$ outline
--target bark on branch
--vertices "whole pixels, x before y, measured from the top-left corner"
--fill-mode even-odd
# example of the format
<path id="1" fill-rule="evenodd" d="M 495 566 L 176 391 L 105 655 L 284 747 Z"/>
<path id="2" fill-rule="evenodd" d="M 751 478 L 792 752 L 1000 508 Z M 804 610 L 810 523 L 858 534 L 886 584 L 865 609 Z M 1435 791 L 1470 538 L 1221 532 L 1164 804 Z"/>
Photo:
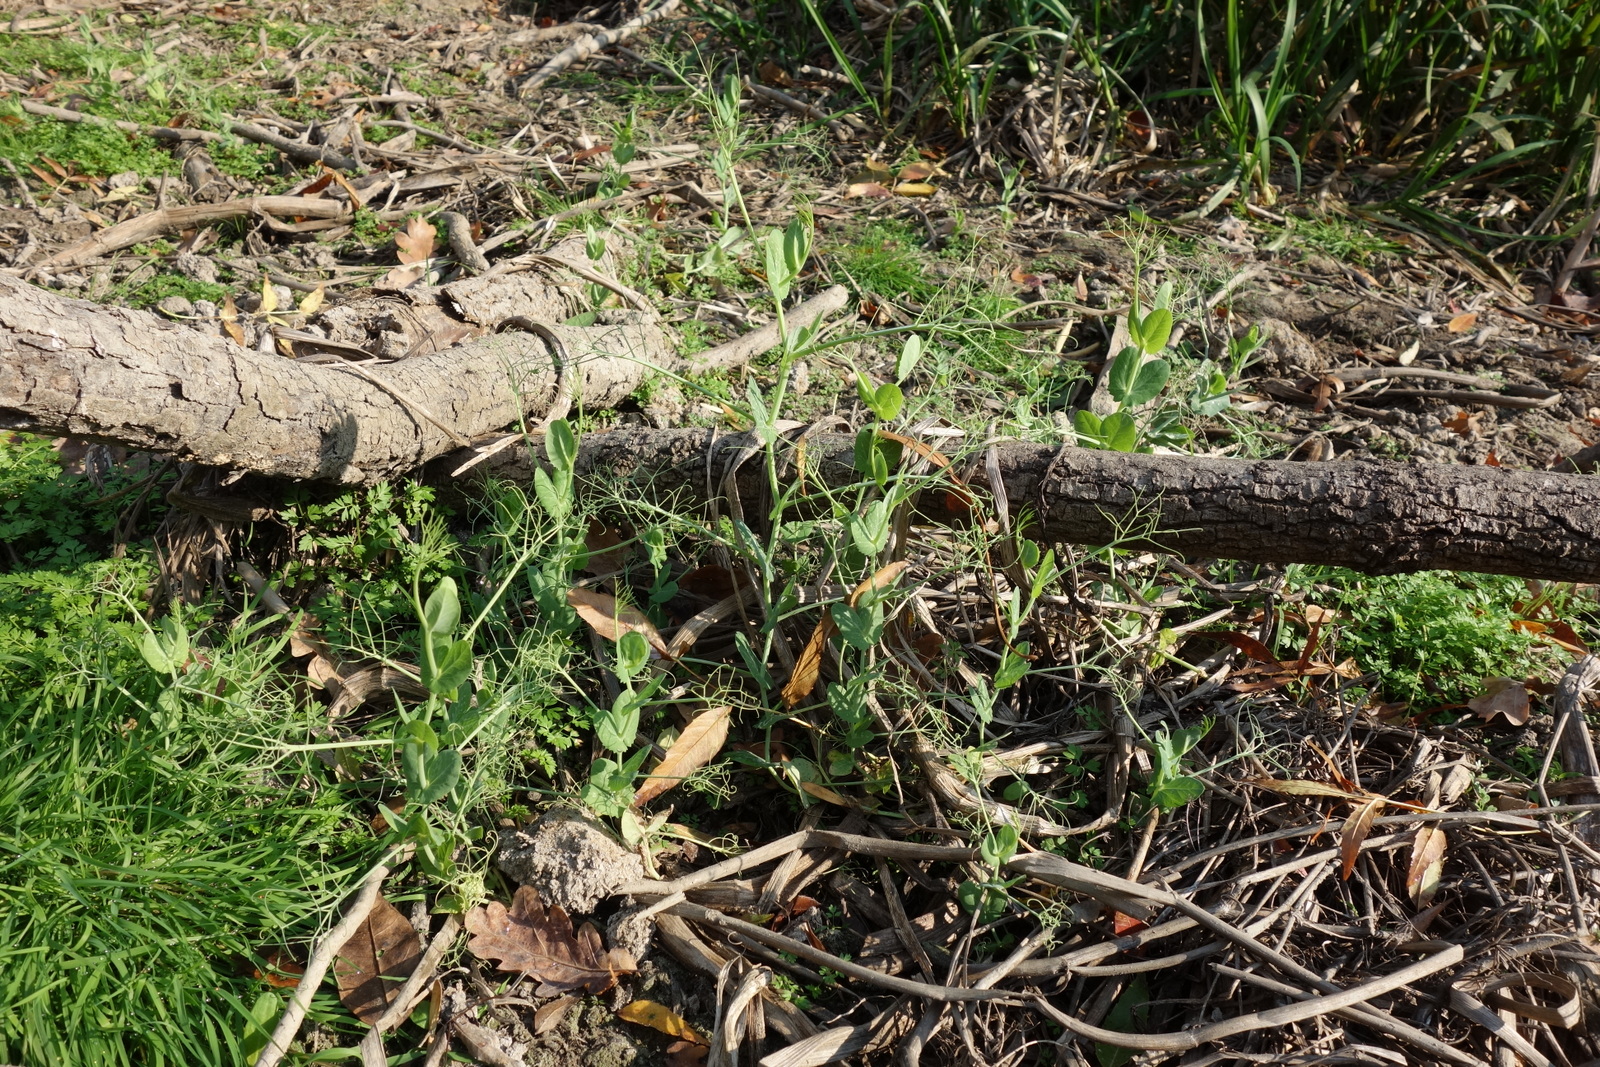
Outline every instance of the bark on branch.
<path id="1" fill-rule="evenodd" d="M 591 409 L 616 403 L 658 368 L 693 371 L 696 362 L 675 356 L 665 332 L 646 316 L 626 313 L 596 327 L 559 326 L 572 312 L 569 288 L 527 274 L 476 278 L 417 295 L 393 317 L 416 319 L 423 334 L 459 333 L 477 339 L 439 352 L 353 369 L 255 352 L 142 313 L 72 301 L 0 275 L 0 428 L 93 438 L 274 477 L 368 483 L 413 470 L 459 445 L 544 413 L 567 383 Z M 1192 556 L 1341 565 L 1373 573 L 1450 569 L 1586 582 L 1600 581 L 1600 481 L 1584 475 L 1381 462 L 1296 463 L 1119 454 L 1016 443 L 996 446 L 994 464 L 1013 512 L 1031 512 L 1036 535 L 1052 541 L 1162 549 Z M 581 462 L 609 487 L 703 501 L 743 437 L 712 439 L 708 430 L 623 431 L 587 437 Z M 807 477 L 840 486 L 855 481 L 852 436 L 814 436 L 807 443 Z M 765 477 L 760 464 L 748 464 L 733 477 L 748 516 L 761 516 Z M 918 505 L 929 521 L 966 523 L 959 493 L 931 492 Z M 790 313 L 791 325 L 814 319 L 841 298 L 831 290 Z M 512 476 L 527 474 L 527 454 L 511 449 L 484 467 Z M 547 324 L 531 332 L 489 333 L 507 319 Z M 979 463 L 970 480 L 987 478 Z"/>
<path id="2" fill-rule="evenodd" d="M 477 340 L 430 354 L 360 367 L 286 359 L 274 352 L 262 353 L 169 322 L 152 314 L 72 300 L 0 275 L 0 428 L 114 441 L 129 447 L 281 478 L 368 483 L 405 473 L 475 437 L 496 432 L 550 407 L 564 374 L 571 391 L 592 409 L 613 406 L 660 369 L 684 372 L 700 369 L 696 359 L 678 357 L 668 335 L 649 317 L 625 311 L 594 327 L 561 325 L 575 311 L 564 289 L 537 274 L 472 279 L 402 300 L 393 317 L 410 317 L 434 334 L 453 329 Z M 488 333 L 505 321 L 538 319 L 560 344 L 532 332 Z M 795 322 L 817 317 L 803 306 L 790 315 Z M 832 291 L 807 303 L 827 304 Z"/>
<path id="3" fill-rule="evenodd" d="M 1485 572 L 1575 582 L 1600 582 L 1600 481 L 1588 476 L 1476 467 L 1374 461 L 1311 463 L 1127 454 L 1011 442 L 996 446 L 998 469 L 1013 514 L 1032 513 L 1032 536 L 1055 542 L 1156 549 L 1185 555 L 1277 563 L 1321 563 L 1377 574 L 1436 569 Z M 580 465 L 612 490 L 649 494 L 684 504 L 705 499 L 708 483 L 720 485 L 729 457 L 751 442 L 746 435 L 726 435 L 712 442 L 709 430 L 627 430 L 587 436 L 580 444 Z M 856 482 L 852 435 L 817 435 L 806 440 L 806 480 L 838 487 Z M 762 463 L 745 463 L 734 478 L 747 518 L 765 514 L 766 474 Z M 971 522 L 959 493 L 925 492 L 917 509 L 931 523 Z M 527 454 L 505 456 L 496 472 L 513 478 L 526 473 Z M 982 462 L 974 464 L 968 484 L 982 485 L 987 479 Z"/>

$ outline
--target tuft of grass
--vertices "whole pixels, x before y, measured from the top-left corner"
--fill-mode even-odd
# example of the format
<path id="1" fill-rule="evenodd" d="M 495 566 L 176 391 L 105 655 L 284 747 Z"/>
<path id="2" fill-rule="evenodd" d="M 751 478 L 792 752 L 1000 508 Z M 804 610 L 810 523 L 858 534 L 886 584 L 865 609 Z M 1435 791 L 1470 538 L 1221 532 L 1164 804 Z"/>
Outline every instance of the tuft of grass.
<path id="1" fill-rule="evenodd" d="M 835 106 L 870 111 L 885 128 L 904 134 L 947 126 L 960 138 L 1005 115 L 1021 86 L 1054 87 L 1066 76 L 1094 87 L 1099 120 L 1117 132 L 1132 114 L 1175 136 L 1173 150 L 1187 154 L 1197 147 L 1216 156 L 1224 186 L 1212 206 L 1231 190 L 1271 200 L 1288 167 L 1295 182 L 1304 162 L 1399 164 L 1400 180 L 1379 191 L 1413 224 L 1466 237 L 1507 238 L 1440 202 L 1476 184 L 1515 188 L 1531 202 L 1556 203 L 1577 193 L 1596 153 L 1592 108 L 1600 87 L 1600 18 L 1591 5 L 1536 0 L 1514 7 L 1487 7 L 1460 0 L 1401 0 L 1397 3 L 1209 0 L 1167 8 L 1133 0 L 929 0 L 891 21 L 867 21 L 853 4 L 823 0 L 754 0 L 752 18 L 737 18 L 720 0 L 702 0 L 696 5 L 721 32 L 744 49 L 752 65 L 772 58 L 790 64 L 828 62 L 852 83 Z"/>
<path id="2" fill-rule="evenodd" d="M 1404 255 L 1406 250 L 1403 246 L 1370 229 L 1359 226 L 1337 216 L 1327 216 L 1322 218 L 1295 221 L 1292 225 L 1292 232 L 1295 239 L 1306 247 L 1321 252 L 1337 259 L 1362 264 L 1371 264 L 1377 257 Z"/>
<path id="3" fill-rule="evenodd" d="M 136 308 L 148 308 L 171 296 L 181 296 L 193 300 L 208 300 L 220 303 L 231 290 L 225 285 L 200 281 L 176 274 L 159 274 L 129 290 L 114 286 L 105 298 L 107 302 L 114 302 Z"/>

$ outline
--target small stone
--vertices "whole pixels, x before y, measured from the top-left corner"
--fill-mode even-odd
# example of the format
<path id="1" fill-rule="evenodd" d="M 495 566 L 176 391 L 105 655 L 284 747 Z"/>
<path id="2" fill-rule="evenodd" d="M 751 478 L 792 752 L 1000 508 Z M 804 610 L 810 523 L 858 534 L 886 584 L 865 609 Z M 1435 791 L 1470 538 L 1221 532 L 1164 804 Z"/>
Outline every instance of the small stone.
<path id="1" fill-rule="evenodd" d="M 161 299 L 156 305 L 156 309 L 167 316 L 174 318 L 187 318 L 194 316 L 195 308 L 193 302 L 186 297 L 179 295 L 173 295 Z"/>
<path id="2" fill-rule="evenodd" d="M 219 318 L 219 310 L 217 305 L 209 300 L 200 299 L 193 302 L 193 313 L 195 318 L 207 320 Z"/>
<path id="3" fill-rule="evenodd" d="M 196 255 L 192 253 L 179 253 L 173 260 L 173 269 L 178 273 L 188 278 L 210 284 L 217 284 L 218 278 L 215 263 L 209 258 Z"/>
<path id="4" fill-rule="evenodd" d="M 530 828 L 502 835 L 495 861 L 500 870 L 518 883 L 533 886 L 548 904 L 559 904 L 571 914 L 589 914 L 600 900 L 611 895 L 618 886 L 645 877 L 641 859 L 624 848 L 596 820 L 574 809 L 553 809 Z"/>
<path id="5" fill-rule="evenodd" d="M 808 393 L 810 385 L 810 375 L 809 364 L 801 359 L 791 366 L 788 377 L 787 387 L 795 396 L 803 396 Z"/>

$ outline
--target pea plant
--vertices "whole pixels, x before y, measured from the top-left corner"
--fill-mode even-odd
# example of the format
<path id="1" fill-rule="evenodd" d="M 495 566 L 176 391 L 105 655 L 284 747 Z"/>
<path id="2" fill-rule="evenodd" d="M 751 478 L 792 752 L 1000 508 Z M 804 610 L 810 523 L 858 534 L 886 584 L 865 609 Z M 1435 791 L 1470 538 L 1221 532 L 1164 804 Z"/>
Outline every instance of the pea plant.
<path id="1" fill-rule="evenodd" d="M 475 690 L 468 684 L 475 670 L 472 640 L 460 634 L 460 598 L 454 579 L 445 576 L 423 602 L 416 586 L 413 591 L 420 623 L 420 678 L 429 695 L 418 708 L 401 712 L 393 738 L 405 782 L 404 805 L 399 814 L 382 804 L 378 809 L 393 830 L 416 843 L 418 861 L 424 870 L 443 881 L 452 877 L 455 869 L 453 854 L 462 837 L 473 838 L 473 831 L 461 831 L 463 763 L 461 751 L 487 723 L 494 700 L 486 689 Z M 443 819 L 434 805 L 442 805 Z"/>
<path id="2" fill-rule="evenodd" d="M 1083 408 L 1074 415 L 1074 430 L 1081 446 L 1123 452 L 1151 452 L 1157 447 L 1187 444 L 1190 434 L 1180 423 L 1180 410 L 1165 403 L 1141 418 L 1141 410 L 1161 395 L 1172 373 L 1172 364 L 1161 356 L 1171 341 L 1174 323 L 1171 309 L 1172 285 L 1168 282 L 1159 288 L 1153 309 L 1143 312 L 1136 294 L 1128 315 L 1128 331 L 1133 344 L 1124 348 L 1114 357 L 1105 384 L 1118 409 L 1103 417 Z"/>

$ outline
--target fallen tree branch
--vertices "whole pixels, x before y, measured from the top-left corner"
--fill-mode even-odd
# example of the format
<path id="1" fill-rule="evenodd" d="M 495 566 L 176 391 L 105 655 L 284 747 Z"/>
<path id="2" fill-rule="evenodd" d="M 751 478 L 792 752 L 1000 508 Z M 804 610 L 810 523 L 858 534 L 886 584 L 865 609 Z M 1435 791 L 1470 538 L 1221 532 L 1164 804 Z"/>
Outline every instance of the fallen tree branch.
<path id="1" fill-rule="evenodd" d="M 289 1004 L 259 1055 L 256 1067 L 276 1067 L 297 1035 L 316 989 L 339 953 L 370 914 L 392 867 L 411 846 L 407 845 L 392 850 L 368 873 L 352 898 L 338 924 L 319 941 L 309 960 Z"/>
<path id="2" fill-rule="evenodd" d="M 638 313 L 591 327 L 550 325 L 570 361 L 541 336 L 509 332 L 366 369 L 367 380 L 337 369 L 250 351 L 146 313 L 77 302 L 0 275 L 0 428 L 82 437 L 273 477 L 363 484 L 408 472 L 460 446 L 550 409 L 561 391 L 561 369 L 569 367 L 571 392 L 591 410 L 614 405 L 659 369 L 685 374 L 748 358 L 778 340 L 775 328 L 697 357 L 679 357 L 661 327 Z M 1117 453 L 1014 442 L 992 446 L 993 458 L 968 484 L 997 480 L 1013 513 L 1030 512 L 1029 536 L 1052 542 L 1108 545 L 1264 563 L 1319 563 L 1381 574 L 1440 568 L 1579 582 L 1600 582 L 1600 482 L 1586 476 L 1496 468 L 1369 461 L 1308 463 Z M 580 473 L 661 497 L 705 500 L 707 462 L 719 468 L 728 451 L 760 446 L 746 434 L 713 439 L 712 431 L 627 429 L 586 436 L 579 457 Z M 462 281 L 409 299 L 409 309 L 433 308 L 433 330 L 481 336 L 531 306 L 543 322 L 562 323 L 570 314 L 560 288 L 536 276 L 523 274 Z M 807 484 L 857 484 L 853 435 L 815 434 L 806 439 Z M 918 509 L 926 522 L 960 525 L 974 521 L 970 498 L 964 493 L 924 493 Z M 529 478 L 537 453 L 509 448 L 480 468 L 510 478 Z M 813 322 L 849 299 L 835 287 L 793 310 L 791 325 Z M 745 501 L 762 500 L 768 488 L 763 465 L 747 464 L 729 476 Z M 399 397 L 427 398 L 425 416 Z"/>
<path id="3" fill-rule="evenodd" d="M 8 277 L 0 277 L 0 428 L 117 441 L 134 448 L 282 478 L 368 483 L 406 472 L 472 438 L 490 434 L 561 401 L 565 367 L 571 391 L 594 407 L 611 406 L 637 388 L 657 367 L 681 367 L 663 330 L 638 315 L 612 325 L 545 327 L 556 340 L 522 331 L 482 336 L 467 344 L 347 373 L 348 364 L 324 365 L 257 352 L 146 313 L 73 301 Z M 547 282 L 525 275 L 501 283 L 511 305 L 542 308 L 541 316 L 558 324 L 569 315 Z M 437 319 L 472 335 L 506 322 L 493 299 L 478 301 L 471 282 L 444 288 L 438 305 L 478 308 L 485 321 L 463 324 L 440 311 Z M 426 397 L 426 416 L 413 399 Z"/>
<path id="4" fill-rule="evenodd" d="M 1577 582 L 1600 582 L 1600 481 L 1584 476 L 1480 467 L 1371 461 L 1307 463 L 1119 453 L 1014 442 L 996 445 L 996 466 L 1013 514 L 1032 512 L 1028 536 L 1047 541 L 1165 551 L 1195 557 L 1278 563 L 1320 563 L 1380 574 L 1428 570 L 1458 570 Z M 590 435 L 580 445 L 579 470 L 680 502 L 705 498 L 707 463 L 721 471 L 725 453 L 750 445 L 748 434 L 724 435 L 712 443 L 711 431 L 628 429 Z M 818 434 L 806 439 L 807 482 L 839 487 L 857 483 L 853 435 Z M 960 493 L 924 493 L 918 507 L 924 522 L 964 524 L 974 519 Z M 743 500 L 761 500 L 767 489 L 763 467 L 751 463 L 734 474 Z M 531 476 L 527 452 L 503 455 L 494 472 L 513 479 Z M 982 485 L 986 475 L 980 470 L 968 484 Z"/>
<path id="5" fill-rule="evenodd" d="M 685 902 L 673 906 L 669 913 L 737 935 L 748 941 L 771 946 L 795 956 L 875 986 L 940 1002 L 959 1002 L 989 1000 L 1016 1001 L 1016 994 L 1004 991 L 936 985 L 880 973 L 792 938 L 700 905 Z"/>
<path id="6" fill-rule="evenodd" d="M 1125 1048 L 1167 1051 L 1182 1051 L 1251 1030 L 1284 1026 L 1365 1003 L 1382 994 L 1437 972 L 1462 960 L 1465 952 L 1458 944 L 1451 946 L 1391 974 L 1339 992 L 1310 998 L 1276 1008 L 1216 1022 L 1190 1030 L 1161 1034 L 1131 1034 L 1088 1025 L 1060 1011 L 1040 997 L 1034 1003 L 1057 1024 L 1079 1036 L 1104 1044 Z"/>
<path id="7" fill-rule="evenodd" d="M 335 200 L 300 196 L 268 196 L 246 198 L 215 204 L 198 204 L 155 210 L 109 227 L 60 251 L 38 264 L 35 270 L 76 266 L 161 236 L 207 224 L 248 215 L 297 216 L 304 218 L 337 219 L 350 215 L 350 205 Z"/>
<path id="8" fill-rule="evenodd" d="M 742 365 L 755 356 L 772 349 L 781 341 L 779 323 L 775 320 L 757 329 L 716 347 L 697 354 L 690 358 L 697 372 L 702 372 Z M 784 323 L 791 332 L 809 328 L 815 323 L 845 307 L 849 302 L 849 293 L 844 287 L 835 285 L 787 312 Z"/>
<path id="9" fill-rule="evenodd" d="M 18 101 L 20 107 L 27 113 L 62 121 L 111 127 L 130 133 L 141 134 L 168 142 L 201 141 L 212 143 L 227 142 L 226 136 L 215 131 L 186 128 L 151 126 L 120 120 L 112 120 L 99 116 L 49 105 L 24 98 Z M 358 161 L 328 147 L 297 142 L 251 123 L 228 121 L 224 123 L 228 132 L 240 138 L 272 147 L 291 160 L 303 164 L 324 163 L 337 170 L 360 171 L 365 169 Z"/>
<path id="10" fill-rule="evenodd" d="M 579 39 L 548 61 L 525 80 L 519 90 L 519 94 L 526 95 L 576 63 L 629 36 L 674 11 L 682 0 L 665 0 L 654 8 L 612 29 L 607 29 Z"/>

